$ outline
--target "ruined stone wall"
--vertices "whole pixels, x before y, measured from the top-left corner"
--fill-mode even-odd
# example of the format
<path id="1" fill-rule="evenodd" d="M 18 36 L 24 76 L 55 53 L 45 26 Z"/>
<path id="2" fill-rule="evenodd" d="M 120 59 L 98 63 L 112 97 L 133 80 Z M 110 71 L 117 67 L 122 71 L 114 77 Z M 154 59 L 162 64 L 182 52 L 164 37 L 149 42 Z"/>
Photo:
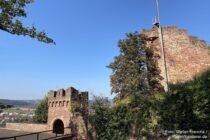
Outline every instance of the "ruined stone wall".
<path id="1" fill-rule="evenodd" d="M 163 39 L 165 51 L 167 70 L 169 82 L 170 83 L 184 82 L 184 81 L 192 79 L 195 74 L 202 72 L 210 67 L 210 56 L 205 41 L 201 40 L 200 41 L 197 37 L 189 36 L 187 33 L 187 31 L 174 26 L 171 26 L 167 27 L 162 27 Z M 142 30 L 142 34 L 146 35 L 148 39 L 147 44 L 147 46 L 154 49 L 157 54 L 161 57 L 158 61 L 158 65 L 159 65 L 161 72 L 161 74 L 164 78 L 164 67 L 163 58 L 162 60 L 163 55 L 161 49 L 159 37 L 159 33 L 158 28 L 154 26 L 153 29 L 149 30 Z M 162 80 L 162 84 L 164 85 L 165 84 Z"/>
<path id="2" fill-rule="evenodd" d="M 6 123 L 6 128 L 9 129 L 21 131 L 30 132 L 37 132 L 49 130 L 49 128 L 47 124 L 34 124 L 20 123 Z"/>
<path id="3" fill-rule="evenodd" d="M 80 92 L 79 97 L 79 101 L 78 101 L 80 104 L 80 108 L 82 109 L 83 115 L 88 115 L 88 92 Z"/>

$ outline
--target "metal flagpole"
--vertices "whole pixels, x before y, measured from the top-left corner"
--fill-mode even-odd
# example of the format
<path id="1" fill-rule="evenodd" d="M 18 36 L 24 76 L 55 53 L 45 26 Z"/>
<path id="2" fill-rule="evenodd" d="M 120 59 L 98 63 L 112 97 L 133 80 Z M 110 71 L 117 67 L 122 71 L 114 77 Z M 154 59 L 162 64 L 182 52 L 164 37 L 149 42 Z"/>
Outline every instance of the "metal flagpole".
<path id="1" fill-rule="evenodd" d="M 168 82 L 169 84 L 168 80 L 168 76 L 166 62 L 165 52 L 163 40 L 162 28 L 160 22 L 160 13 L 159 6 L 159 2 L 160 1 L 156 0 L 157 11 L 158 15 L 158 20 L 159 26 L 158 27 L 159 31 L 160 43 L 162 51 L 163 59 L 163 61 L 165 72 L 164 78 L 166 83 L 166 86 L 164 87 L 166 92 L 170 90 L 169 89 Z"/>

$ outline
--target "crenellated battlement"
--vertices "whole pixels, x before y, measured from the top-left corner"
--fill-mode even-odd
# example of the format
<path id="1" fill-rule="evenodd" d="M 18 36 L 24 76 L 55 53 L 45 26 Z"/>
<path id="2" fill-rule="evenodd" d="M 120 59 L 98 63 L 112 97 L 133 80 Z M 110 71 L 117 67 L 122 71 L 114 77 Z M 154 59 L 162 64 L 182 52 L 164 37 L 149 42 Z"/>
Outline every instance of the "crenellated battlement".
<path id="1" fill-rule="evenodd" d="M 76 102 L 78 108 L 79 108 L 86 113 L 87 111 L 88 113 L 88 92 L 81 92 L 72 87 L 70 87 L 65 90 L 65 89 L 54 90 L 50 90 L 48 93 L 48 126 L 53 127 L 56 120 L 60 120 L 63 122 L 64 126 L 64 127 L 68 127 L 70 122 L 73 115 L 73 108 Z M 53 129 L 52 127 L 51 129 Z"/>

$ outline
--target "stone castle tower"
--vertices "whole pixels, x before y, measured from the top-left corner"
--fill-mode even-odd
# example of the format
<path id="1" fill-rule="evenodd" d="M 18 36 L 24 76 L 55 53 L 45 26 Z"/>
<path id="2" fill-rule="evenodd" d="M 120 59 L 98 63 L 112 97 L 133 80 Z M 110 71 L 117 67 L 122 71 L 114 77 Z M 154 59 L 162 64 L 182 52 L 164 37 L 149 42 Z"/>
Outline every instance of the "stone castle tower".
<path id="1" fill-rule="evenodd" d="M 48 128 L 49 126 L 50 130 L 54 130 L 60 133 L 64 133 L 64 129 L 63 128 L 69 127 L 70 122 L 73 115 L 73 107 L 72 109 L 73 103 L 77 103 L 78 107 L 82 109 L 85 112 L 87 112 L 88 102 L 88 92 L 80 92 L 72 87 L 70 87 L 66 89 L 67 90 L 61 89 L 56 91 L 52 90 L 48 92 Z"/>
<path id="2" fill-rule="evenodd" d="M 187 31 L 183 29 L 179 29 L 178 27 L 174 26 L 169 26 L 167 27 L 162 27 L 163 41 L 164 46 L 165 50 L 166 65 L 169 83 L 173 83 L 182 82 L 192 79 L 195 74 L 199 73 L 204 71 L 210 67 L 210 57 L 206 42 L 202 40 L 200 40 L 196 37 L 188 35 Z M 163 56 L 161 49 L 160 42 L 160 36 L 159 31 L 157 26 L 155 26 L 150 30 L 146 30 L 144 29 L 140 32 L 143 34 L 147 37 L 147 47 L 153 48 L 155 52 L 156 53 L 161 57 L 158 61 L 158 65 L 161 71 L 161 75 L 163 78 L 165 73 L 164 62 L 162 58 Z M 166 82 L 163 80 L 161 82 L 164 87 L 166 86 Z"/>
<path id="3" fill-rule="evenodd" d="M 38 124 L 18 123 L 8 123 L 6 124 L 6 128 L 16 130 L 35 132 L 38 132 L 52 130 L 58 134 L 68 134 L 72 132 L 72 129 L 66 127 L 70 127 L 70 123 L 71 123 L 74 117 L 73 115 L 75 107 L 74 104 L 77 104 L 77 109 L 78 107 L 81 115 L 79 117 L 84 118 L 82 117 L 86 118 L 88 114 L 88 92 L 80 92 L 74 88 L 70 87 L 65 90 L 64 89 L 56 90 L 50 90 L 48 93 L 48 120 L 47 124 Z M 66 128 L 68 129 L 63 129 Z"/>

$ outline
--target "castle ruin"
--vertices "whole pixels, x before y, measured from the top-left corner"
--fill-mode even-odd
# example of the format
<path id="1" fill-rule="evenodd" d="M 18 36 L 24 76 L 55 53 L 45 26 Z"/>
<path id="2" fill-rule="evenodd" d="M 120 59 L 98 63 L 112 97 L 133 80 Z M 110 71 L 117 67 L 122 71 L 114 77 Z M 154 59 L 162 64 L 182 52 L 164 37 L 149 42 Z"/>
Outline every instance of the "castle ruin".
<path id="1" fill-rule="evenodd" d="M 193 36 L 189 36 L 186 30 L 182 29 L 177 28 L 179 27 L 173 26 L 169 26 L 167 27 L 162 27 L 163 41 L 165 53 L 166 65 L 169 83 L 186 82 L 184 81 L 190 80 L 194 77 L 193 76 L 206 70 L 210 67 L 210 57 L 206 42 L 202 40 L 199 40 L 197 37 Z M 141 32 L 143 34 L 147 37 L 147 47 L 152 48 L 153 48 L 155 53 L 156 53 L 161 57 L 158 61 L 158 65 L 160 69 L 161 73 L 161 75 L 164 79 L 165 70 L 162 51 L 161 52 L 160 39 L 160 34 L 157 26 L 155 26 L 150 30 L 143 29 Z M 166 84 L 165 80 L 162 80 L 161 83 L 165 88 Z"/>
<path id="2" fill-rule="evenodd" d="M 70 125 L 70 124 L 74 116 L 74 112 L 76 108 L 80 110 L 82 112 L 81 114 L 84 118 L 86 114 L 87 116 L 88 114 L 88 92 L 80 92 L 74 88 L 70 87 L 65 90 L 64 89 L 56 90 L 50 90 L 48 93 L 48 120 L 47 124 L 36 124 L 16 123 L 8 123 L 6 124 L 6 128 L 16 130 L 24 131 L 37 132 L 49 130 L 53 130 L 54 133 L 62 134 L 71 132 L 70 128 L 68 129 L 63 129 L 71 126 Z M 77 105 L 75 109 L 75 104 Z"/>
<path id="3" fill-rule="evenodd" d="M 166 64 L 167 70 L 169 83 L 184 82 L 193 78 L 193 76 L 208 69 L 210 66 L 210 56 L 205 41 L 200 40 L 196 37 L 190 36 L 187 33 L 187 31 L 174 26 L 167 27 L 162 27 L 164 48 L 165 48 Z M 65 133 L 64 128 L 69 126 L 71 122 L 75 107 L 75 103 L 87 116 L 88 112 L 88 92 L 80 92 L 72 87 L 65 89 L 61 89 L 56 91 L 54 90 L 49 91 L 48 96 L 48 124 L 31 124 L 7 123 L 5 128 L 14 129 L 18 129 L 22 131 L 29 131 L 36 132 L 40 131 L 51 130 L 56 131 L 60 133 Z M 154 52 L 160 56 L 158 63 L 161 73 L 160 73 L 163 78 L 164 76 L 164 70 L 165 72 L 164 63 L 162 60 L 163 55 L 161 50 L 160 41 L 160 34 L 156 25 L 150 30 L 142 30 L 141 34 L 144 34 L 147 38 L 147 47 L 154 49 Z M 164 80 L 160 82 L 164 86 L 167 84 Z"/>

